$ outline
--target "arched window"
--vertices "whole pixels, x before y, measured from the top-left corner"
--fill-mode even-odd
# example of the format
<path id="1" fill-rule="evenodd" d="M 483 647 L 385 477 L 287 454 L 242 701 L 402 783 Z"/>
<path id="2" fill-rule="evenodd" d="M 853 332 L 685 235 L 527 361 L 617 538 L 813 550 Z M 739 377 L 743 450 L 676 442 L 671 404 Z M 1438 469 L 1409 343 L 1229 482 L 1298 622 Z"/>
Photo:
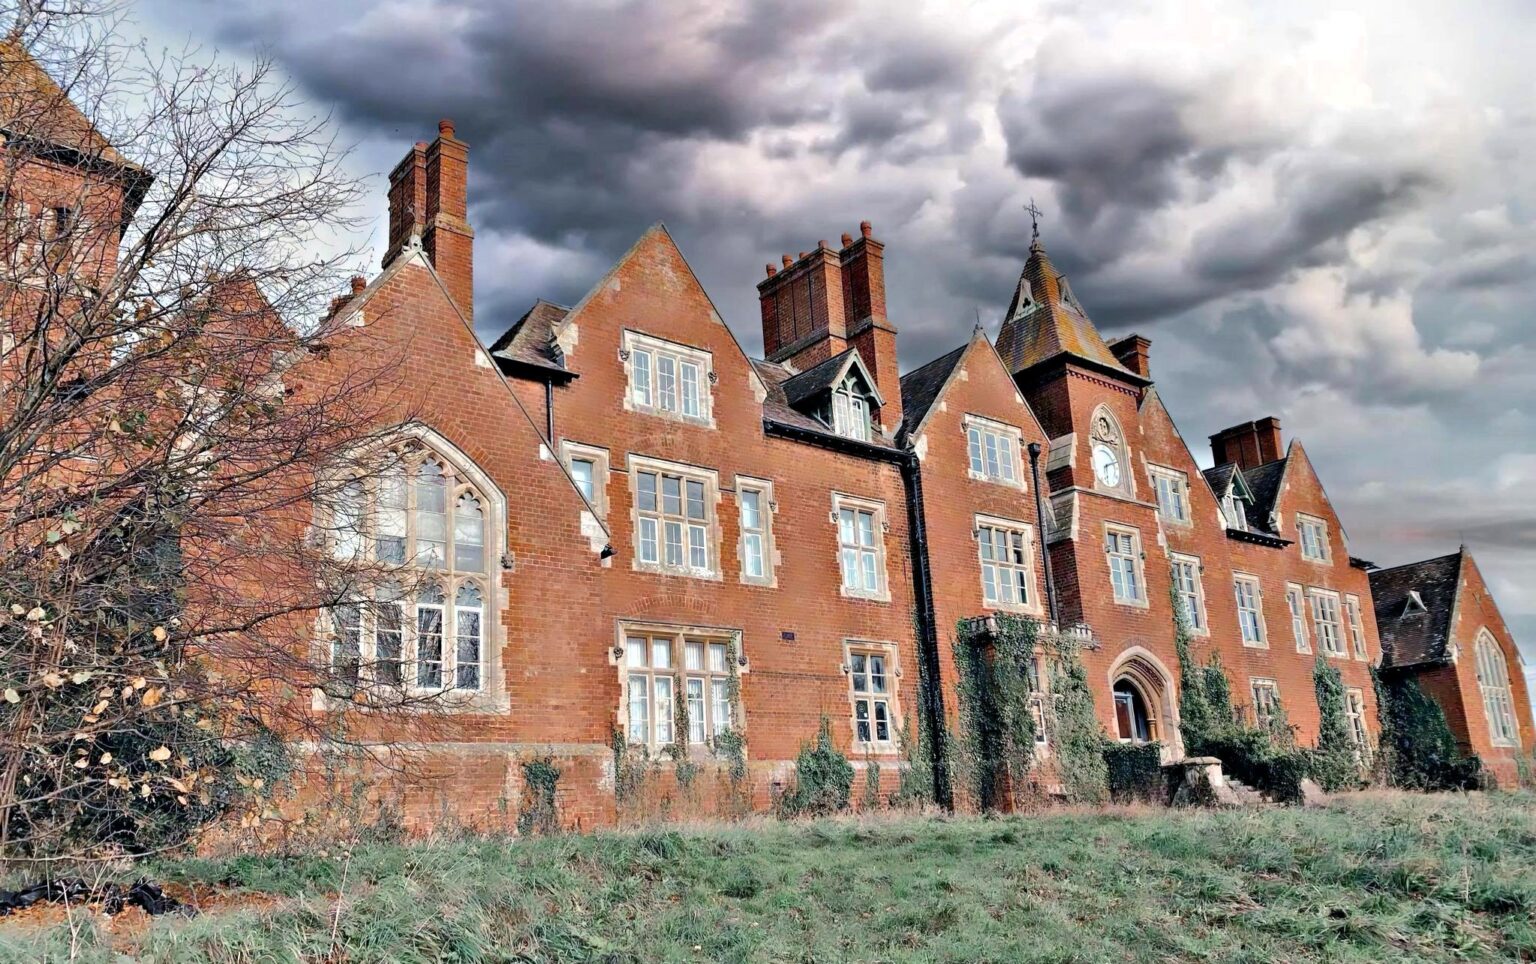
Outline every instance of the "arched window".
<path id="1" fill-rule="evenodd" d="M 1113 689 L 1115 703 L 1118 737 L 1121 742 L 1140 744 L 1152 742 L 1157 739 L 1157 719 L 1150 709 L 1149 702 L 1138 686 L 1128 678 L 1122 678 L 1115 683 Z"/>
<path id="2" fill-rule="evenodd" d="M 1475 647 L 1475 667 L 1492 743 L 1501 746 L 1519 746 L 1519 736 L 1506 661 L 1502 650 L 1490 632 L 1485 627 L 1479 635 Z"/>
<path id="3" fill-rule="evenodd" d="M 871 432 L 871 407 L 869 399 L 856 379 L 850 374 L 833 391 L 833 428 L 839 435 L 861 441 L 869 441 Z"/>
<path id="4" fill-rule="evenodd" d="M 1118 423 L 1108 408 L 1101 406 L 1093 413 L 1090 425 L 1090 459 L 1096 488 L 1123 491 L 1128 487 L 1129 473 L 1127 467 L 1128 463 L 1123 436 Z"/>
<path id="5" fill-rule="evenodd" d="M 400 686 L 420 691 L 485 689 L 488 659 L 485 617 L 494 582 L 487 577 L 503 502 L 462 458 L 447 458 L 422 438 L 413 438 L 391 449 L 381 469 L 371 477 L 345 482 L 335 496 L 329 526 L 333 556 L 357 567 L 356 599 L 331 610 L 332 660 L 343 683 Z"/>

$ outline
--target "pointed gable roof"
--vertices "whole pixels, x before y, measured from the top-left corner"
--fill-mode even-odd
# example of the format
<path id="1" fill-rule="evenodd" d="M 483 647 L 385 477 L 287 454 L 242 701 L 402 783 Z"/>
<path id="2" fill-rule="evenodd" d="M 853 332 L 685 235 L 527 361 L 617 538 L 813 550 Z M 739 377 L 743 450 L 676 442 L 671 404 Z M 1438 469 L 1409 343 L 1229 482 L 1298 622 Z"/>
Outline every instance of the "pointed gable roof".
<path id="1" fill-rule="evenodd" d="M 556 348 L 554 340 L 555 329 L 571 309 L 540 299 L 489 347 L 493 357 L 519 367 L 556 377 L 575 377 L 564 365 L 563 358 Z"/>
<path id="2" fill-rule="evenodd" d="M 938 400 L 951 375 L 959 365 L 969 346 L 969 342 L 900 377 L 904 431 L 909 434 L 915 433 L 925 420 L 929 411 Z"/>
<path id="3" fill-rule="evenodd" d="M 1445 662 L 1449 657 L 1449 640 L 1459 593 L 1465 550 L 1460 548 L 1454 553 L 1369 573 L 1375 612 L 1386 663 L 1392 668 L 1399 669 L 1419 665 Z"/>
<path id="4" fill-rule="evenodd" d="M 784 380 L 781 384 L 787 403 L 798 408 L 803 402 L 831 389 L 840 383 L 850 370 L 856 369 L 867 390 L 876 400 L 876 404 L 884 404 L 874 380 L 855 348 L 850 348 Z"/>
<path id="5" fill-rule="evenodd" d="M 0 38 L 0 120 L 7 124 L 22 123 L 19 128 L 6 131 L 11 135 L 67 149 L 117 166 L 134 167 L 104 137 L 18 38 L 13 35 Z"/>
<path id="6" fill-rule="evenodd" d="M 1107 370 L 1116 375 L 1144 385 L 1148 381 L 1127 369 L 1115 356 L 1073 295 L 1065 277 L 1058 273 L 1038 237 L 1031 243 L 1030 252 L 999 332 L 996 349 L 1012 374 L 1062 355 L 1070 356 Z"/>

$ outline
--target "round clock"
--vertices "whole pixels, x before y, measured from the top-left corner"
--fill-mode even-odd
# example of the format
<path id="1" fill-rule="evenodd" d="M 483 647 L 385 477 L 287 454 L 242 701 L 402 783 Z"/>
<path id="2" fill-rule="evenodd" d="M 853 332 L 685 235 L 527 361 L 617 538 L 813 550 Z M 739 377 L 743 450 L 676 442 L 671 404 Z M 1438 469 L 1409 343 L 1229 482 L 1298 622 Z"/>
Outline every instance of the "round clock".
<path id="1" fill-rule="evenodd" d="M 1093 448 L 1092 461 L 1095 474 L 1100 483 L 1107 487 L 1117 487 L 1121 479 L 1121 469 L 1118 456 L 1113 449 L 1100 443 Z"/>

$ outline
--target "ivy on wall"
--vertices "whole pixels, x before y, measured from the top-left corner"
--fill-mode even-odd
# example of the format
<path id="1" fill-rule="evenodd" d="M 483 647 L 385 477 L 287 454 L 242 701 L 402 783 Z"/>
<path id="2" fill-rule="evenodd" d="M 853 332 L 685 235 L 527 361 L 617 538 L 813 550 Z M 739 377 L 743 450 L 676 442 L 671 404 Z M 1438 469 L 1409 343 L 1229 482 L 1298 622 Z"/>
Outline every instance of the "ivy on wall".
<path id="1" fill-rule="evenodd" d="M 995 629 L 989 630 L 986 620 L 962 620 L 957 627 L 955 654 L 960 712 L 961 737 L 955 767 L 963 777 L 976 805 L 987 810 L 1018 803 L 1034 764 L 1035 724 L 1030 702 L 1034 693 L 1031 675 L 1040 625 L 1036 620 L 1002 613 L 991 619 Z"/>
<path id="2" fill-rule="evenodd" d="M 1440 706 L 1422 690 L 1416 678 L 1410 675 L 1383 676 L 1373 668 L 1372 673 L 1377 698 L 1380 735 L 1376 765 L 1377 775 L 1398 788 L 1427 791 L 1477 789 L 1482 779 L 1482 762 L 1477 756 L 1462 754 Z"/>
<path id="3" fill-rule="evenodd" d="M 1328 664 L 1320 652 L 1314 663 L 1314 688 L 1318 706 L 1320 722 L 1316 747 L 1312 754 L 1312 776 L 1324 790 L 1331 792 L 1358 786 L 1362 775 L 1359 749 L 1354 746 L 1345 710 L 1345 690 L 1339 670 Z"/>
<path id="4" fill-rule="evenodd" d="M 1062 637 L 1055 648 L 1051 678 L 1050 730 L 1057 773 L 1067 800 L 1073 803 L 1102 803 L 1108 798 L 1108 772 L 1103 747 L 1107 739 L 1097 716 L 1085 669 L 1075 642 Z"/>

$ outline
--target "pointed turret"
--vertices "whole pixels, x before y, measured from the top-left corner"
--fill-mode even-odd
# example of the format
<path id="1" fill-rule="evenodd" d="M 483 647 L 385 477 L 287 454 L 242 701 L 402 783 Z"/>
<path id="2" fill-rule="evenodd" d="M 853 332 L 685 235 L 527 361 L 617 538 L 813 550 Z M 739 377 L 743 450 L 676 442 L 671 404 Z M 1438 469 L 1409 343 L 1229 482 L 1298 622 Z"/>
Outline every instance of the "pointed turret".
<path id="1" fill-rule="evenodd" d="M 1126 368 L 1111 350 L 1076 300 L 1065 277 L 1057 272 L 1037 234 L 1033 241 L 1013 298 L 1004 317 L 996 347 L 1010 371 L 1015 374 L 1063 354 L 1091 363 L 1144 384 L 1147 380 Z"/>

